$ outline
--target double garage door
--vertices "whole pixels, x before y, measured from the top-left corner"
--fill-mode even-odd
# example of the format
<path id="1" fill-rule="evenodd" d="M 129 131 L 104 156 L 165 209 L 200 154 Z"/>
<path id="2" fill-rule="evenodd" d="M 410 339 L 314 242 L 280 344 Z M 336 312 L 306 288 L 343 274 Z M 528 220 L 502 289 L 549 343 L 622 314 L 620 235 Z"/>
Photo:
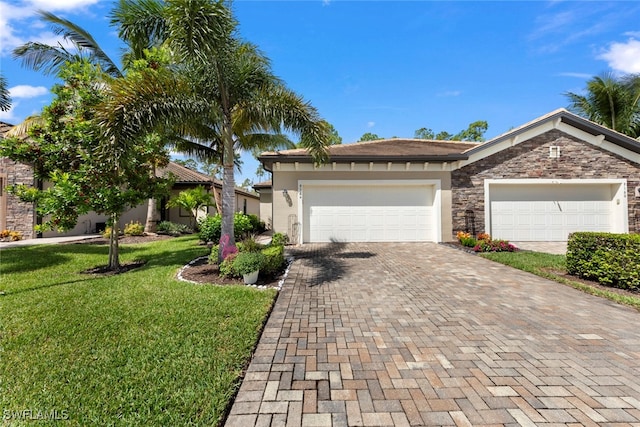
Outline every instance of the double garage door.
<path id="1" fill-rule="evenodd" d="M 336 182 L 328 183 L 318 183 L 302 185 L 302 236 L 304 242 L 388 242 L 437 241 L 437 216 L 439 212 L 435 211 L 436 186 L 433 184 L 400 182 L 392 183 L 386 182 L 346 184 Z"/>
<path id="2" fill-rule="evenodd" d="M 582 231 L 624 232 L 624 225 L 619 218 L 622 207 L 626 212 L 626 206 L 621 206 L 620 184 L 604 183 L 561 183 L 503 185 L 495 184 L 489 186 L 490 208 L 490 230 L 493 237 L 517 241 L 566 241 L 571 232 Z"/>

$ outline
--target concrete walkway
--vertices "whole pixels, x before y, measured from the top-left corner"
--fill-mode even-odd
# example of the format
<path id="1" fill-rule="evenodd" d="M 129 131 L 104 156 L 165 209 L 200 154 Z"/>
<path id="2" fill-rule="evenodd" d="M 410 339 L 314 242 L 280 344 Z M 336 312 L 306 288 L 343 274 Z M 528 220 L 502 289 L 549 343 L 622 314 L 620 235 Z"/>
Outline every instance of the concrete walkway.
<path id="1" fill-rule="evenodd" d="M 48 244 L 52 244 L 65 243 L 84 240 L 93 238 L 102 237 L 100 234 L 91 234 L 93 235 L 86 234 L 88 235 L 70 236 L 43 238 L 27 239 L 11 242 L 0 242 L 0 250 L 2 249 L 15 247 Z"/>
<path id="2" fill-rule="evenodd" d="M 291 426 L 524 425 L 640 425 L 640 312 L 440 244 L 313 244 L 291 249 L 296 258 L 255 352 L 225 426 Z"/>

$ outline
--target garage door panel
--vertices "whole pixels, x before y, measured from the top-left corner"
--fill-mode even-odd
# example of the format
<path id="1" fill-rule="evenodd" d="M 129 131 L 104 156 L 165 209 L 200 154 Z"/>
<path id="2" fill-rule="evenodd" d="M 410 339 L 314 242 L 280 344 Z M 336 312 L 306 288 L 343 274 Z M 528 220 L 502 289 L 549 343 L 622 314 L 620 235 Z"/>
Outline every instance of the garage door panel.
<path id="1" fill-rule="evenodd" d="M 491 188 L 490 215 L 492 234 L 497 238 L 526 241 L 544 240 L 553 241 L 565 241 L 570 233 L 578 231 L 610 231 L 612 227 L 613 207 L 612 203 L 614 192 L 610 184 L 588 184 L 544 185 L 530 184 L 531 185 L 496 186 Z"/>
<path id="2" fill-rule="evenodd" d="M 430 185 L 334 185 L 330 186 L 316 185 L 303 187 L 303 240 L 311 242 L 322 242 L 334 240 L 347 241 L 432 241 L 435 232 L 433 210 L 434 187 Z"/>

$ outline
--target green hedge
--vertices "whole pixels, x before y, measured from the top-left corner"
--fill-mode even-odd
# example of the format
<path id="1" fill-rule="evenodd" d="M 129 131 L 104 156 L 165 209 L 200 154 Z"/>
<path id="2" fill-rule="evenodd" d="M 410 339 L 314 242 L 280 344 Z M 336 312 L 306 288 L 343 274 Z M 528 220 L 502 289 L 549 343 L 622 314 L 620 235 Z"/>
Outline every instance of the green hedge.
<path id="1" fill-rule="evenodd" d="M 236 240 L 240 240 L 251 234 L 257 234 L 264 231 L 264 223 L 260 221 L 256 215 L 246 215 L 242 213 L 234 213 L 234 232 Z M 213 216 L 208 216 L 200 219 L 198 223 L 199 227 L 199 237 L 201 241 L 208 242 L 219 242 L 221 235 L 221 226 L 222 220 L 221 215 L 217 214 Z"/>
<path id="2" fill-rule="evenodd" d="M 264 256 L 263 264 L 260 269 L 260 275 L 273 276 L 280 272 L 285 267 L 284 246 L 282 245 L 274 245 L 272 244 L 258 249 Z M 237 255 L 233 254 L 223 261 L 220 267 L 220 274 L 227 277 L 240 277 L 233 264 Z M 219 245 L 214 245 L 208 259 L 210 264 L 217 264 Z M 238 248 L 239 252 L 245 252 L 244 245 L 238 243 Z"/>
<path id="3" fill-rule="evenodd" d="M 567 247 L 566 263 L 569 274 L 596 281 L 600 284 L 630 290 L 640 290 L 640 234 L 621 234 L 590 232 L 579 232 L 570 234 Z"/>

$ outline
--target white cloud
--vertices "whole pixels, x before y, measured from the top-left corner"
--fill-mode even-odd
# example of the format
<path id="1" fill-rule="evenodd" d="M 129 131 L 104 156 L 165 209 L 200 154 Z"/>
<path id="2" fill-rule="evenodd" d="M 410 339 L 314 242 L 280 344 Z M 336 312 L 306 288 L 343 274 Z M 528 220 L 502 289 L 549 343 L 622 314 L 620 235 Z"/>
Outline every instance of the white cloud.
<path id="1" fill-rule="evenodd" d="M 630 38 L 627 42 L 613 43 L 601 54 L 597 58 L 607 61 L 609 65 L 613 70 L 625 73 L 640 73 L 640 41 L 633 38 Z"/>
<path id="2" fill-rule="evenodd" d="M 42 96 L 48 94 L 49 91 L 46 87 L 40 86 L 19 85 L 8 89 L 12 98 L 32 98 Z"/>
<path id="3" fill-rule="evenodd" d="M 101 0 L 57 0 L 53 1 L 49 0 L 30 0 L 31 8 L 37 9 L 41 9 L 51 11 L 55 11 L 74 10 L 80 8 L 96 4 Z"/>
<path id="4" fill-rule="evenodd" d="M 19 104 L 15 102 L 14 102 L 11 108 L 7 111 L 1 111 L 0 109 L 0 121 L 2 121 L 11 124 L 15 124 L 18 120 L 14 113 L 15 107 Z"/>
<path id="5" fill-rule="evenodd" d="M 572 77 L 584 79 L 588 79 L 594 76 L 592 74 L 575 72 L 562 72 L 558 74 L 559 76 L 568 77 Z"/>
<path id="6" fill-rule="evenodd" d="M 368 128 L 372 128 L 374 127 L 376 123 L 373 121 L 369 121 L 368 123 L 367 121 L 367 126 Z"/>
<path id="7" fill-rule="evenodd" d="M 437 96 L 442 97 L 456 97 L 461 95 L 462 93 L 462 91 L 458 90 L 449 90 L 451 91 L 446 91 L 438 93 Z"/>

